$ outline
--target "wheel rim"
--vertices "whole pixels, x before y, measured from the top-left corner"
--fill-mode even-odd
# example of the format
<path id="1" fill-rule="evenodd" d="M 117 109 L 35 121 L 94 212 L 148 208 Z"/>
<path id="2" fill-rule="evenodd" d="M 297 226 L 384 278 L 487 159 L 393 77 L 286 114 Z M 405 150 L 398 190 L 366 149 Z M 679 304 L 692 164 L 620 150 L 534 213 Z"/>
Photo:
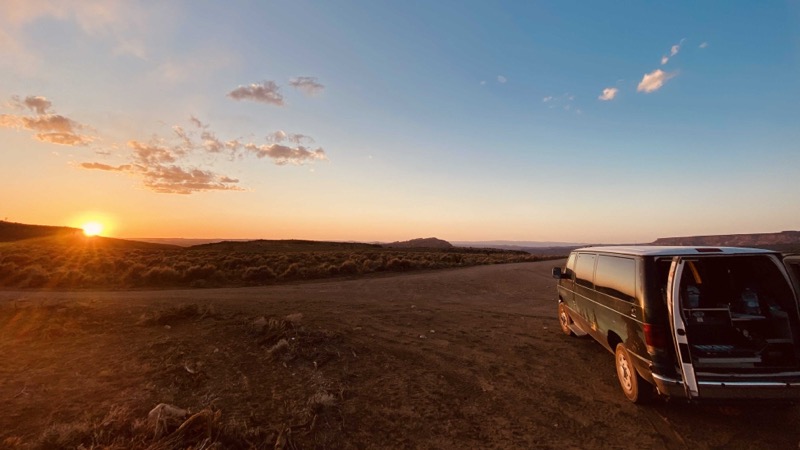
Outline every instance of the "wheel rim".
<path id="1" fill-rule="evenodd" d="M 626 357 L 621 351 L 617 356 L 617 370 L 619 379 L 623 388 L 627 392 L 631 392 L 632 388 L 632 373 Z"/>

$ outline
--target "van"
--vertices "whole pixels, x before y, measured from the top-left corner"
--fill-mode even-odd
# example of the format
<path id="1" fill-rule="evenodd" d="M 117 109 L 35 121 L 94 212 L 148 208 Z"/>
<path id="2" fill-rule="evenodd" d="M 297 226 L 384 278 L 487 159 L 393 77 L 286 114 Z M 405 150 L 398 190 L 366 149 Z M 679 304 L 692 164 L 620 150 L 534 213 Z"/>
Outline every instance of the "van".
<path id="1" fill-rule="evenodd" d="M 691 400 L 779 399 L 792 401 L 800 398 L 800 310 L 798 303 L 800 272 L 800 256 L 783 257 L 780 253 L 759 249 L 720 247 L 611 246 L 582 248 L 572 251 L 564 266 L 553 268 L 553 277 L 557 279 L 558 315 L 562 331 L 571 336 L 590 335 L 614 355 L 616 370 L 623 393 L 633 403 L 645 402 L 656 395 Z"/>

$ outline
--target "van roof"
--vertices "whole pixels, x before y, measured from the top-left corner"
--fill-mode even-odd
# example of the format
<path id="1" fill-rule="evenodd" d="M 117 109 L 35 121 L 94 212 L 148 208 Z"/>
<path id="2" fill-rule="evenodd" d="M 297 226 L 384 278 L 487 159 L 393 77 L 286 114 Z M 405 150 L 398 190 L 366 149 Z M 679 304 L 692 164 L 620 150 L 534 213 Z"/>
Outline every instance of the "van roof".
<path id="1" fill-rule="evenodd" d="M 753 248 L 729 247 L 695 246 L 657 246 L 639 245 L 637 246 L 608 246 L 586 247 L 574 250 L 577 251 L 607 253 L 641 256 L 681 256 L 704 255 L 757 254 L 772 254 L 776 253 L 775 251 Z"/>

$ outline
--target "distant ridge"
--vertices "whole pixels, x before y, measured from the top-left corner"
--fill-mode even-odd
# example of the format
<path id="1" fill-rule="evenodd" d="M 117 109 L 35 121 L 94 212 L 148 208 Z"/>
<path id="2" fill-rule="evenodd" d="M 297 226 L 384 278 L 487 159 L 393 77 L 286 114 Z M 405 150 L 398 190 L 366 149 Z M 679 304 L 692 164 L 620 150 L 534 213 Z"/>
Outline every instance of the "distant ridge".
<path id="1" fill-rule="evenodd" d="M 717 246 L 736 246 L 743 247 L 800 244 L 800 231 L 782 231 L 784 232 L 770 233 L 738 234 L 676 237 L 659 238 L 651 244 L 653 245 L 683 245 L 698 246 L 702 245 Z"/>
<path id="2" fill-rule="evenodd" d="M 0 221 L 0 242 L 8 242 L 36 238 L 47 237 L 61 235 L 82 235 L 82 229 L 59 226 L 50 226 L 26 224 L 4 221 Z"/>
<path id="3" fill-rule="evenodd" d="M 3 221 L 0 221 L 0 242 L 5 242 L 14 246 L 85 246 L 90 244 L 94 247 L 105 248 L 150 249 L 161 249 L 165 250 L 179 248 L 172 245 L 158 244 L 98 236 L 88 237 L 84 235 L 83 230 L 71 227 L 34 225 Z"/>
<path id="4" fill-rule="evenodd" d="M 380 245 L 372 244 L 333 242 L 302 240 L 292 240 L 261 240 L 239 241 L 226 241 L 196 245 L 187 248 L 191 250 L 228 251 L 251 252 L 299 252 L 322 251 L 344 251 L 367 250 L 380 249 Z"/>
<path id="5" fill-rule="evenodd" d="M 399 241 L 382 245 L 385 247 L 392 248 L 434 248 L 438 249 L 449 248 L 453 248 L 452 244 L 446 241 L 433 237 L 428 238 L 419 238 L 406 241 Z"/>

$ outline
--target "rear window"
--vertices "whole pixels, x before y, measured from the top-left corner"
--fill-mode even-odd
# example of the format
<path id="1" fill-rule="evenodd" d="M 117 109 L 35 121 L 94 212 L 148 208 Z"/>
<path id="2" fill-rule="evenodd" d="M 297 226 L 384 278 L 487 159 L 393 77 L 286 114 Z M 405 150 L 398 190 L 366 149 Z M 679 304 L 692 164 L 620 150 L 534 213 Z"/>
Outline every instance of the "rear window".
<path id="1" fill-rule="evenodd" d="M 636 264 L 634 259 L 613 256 L 601 255 L 598 260 L 595 276 L 595 286 L 598 291 L 627 301 L 634 301 L 636 289 Z"/>

